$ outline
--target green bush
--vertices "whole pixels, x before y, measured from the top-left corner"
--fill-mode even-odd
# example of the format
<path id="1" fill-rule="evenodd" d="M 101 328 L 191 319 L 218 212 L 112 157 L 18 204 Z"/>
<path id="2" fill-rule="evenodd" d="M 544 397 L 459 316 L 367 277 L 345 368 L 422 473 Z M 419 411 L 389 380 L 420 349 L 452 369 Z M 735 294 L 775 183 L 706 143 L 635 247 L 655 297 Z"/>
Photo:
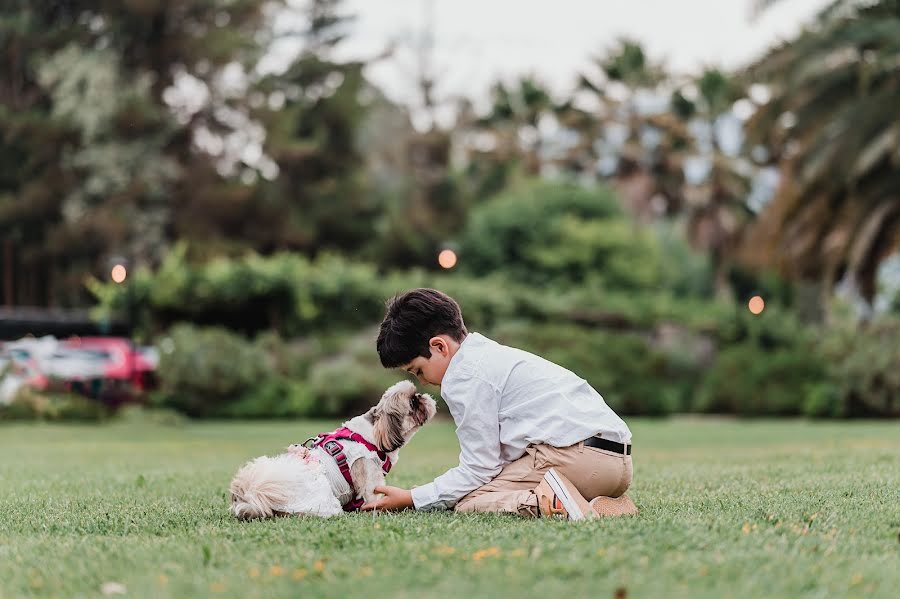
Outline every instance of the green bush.
<path id="1" fill-rule="evenodd" d="M 203 328 L 182 324 L 171 329 L 166 340 L 160 343 L 160 358 L 158 373 L 161 385 L 161 392 L 153 397 L 164 407 L 172 408 L 191 416 L 215 416 L 225 405 L 235 401 L 249 391 L 275 376 L 274 367 L 269 357 L 261 348 L 242 337 L 219 327 Z"/>
<path id="2" fill-rule="evenodd" d="M 798 344 L 794 347 L 766 350 L 753 343 L 744 343 L 725 348 L 720 352 L 698 391 L 693 407 L 695 411 L 710 413 L 733 414 L 745 416 L 791 416 L 803 414 L 807 396 L 825 377 L 825 365 L 813 345 Z"/>
<path id="3" fill-rule="evenodd" d="M 17 393 L 12 402 L 6 405 L 0 406 L 0 420 L 28 420 L 97 422 L 105 420 L 111 415 L 111 411 L 99 401 L 72 394 L 44 393 L 24 386 Z"/>
<path id="4" fill-rule="evenodd" d="M 792 313 L 770 303 L 760 315 L 752 315 L 743 305 L 735 305 L 733 313 L 721 312 L 718 326 L 713 332 L 718 350 L 715 360 L 697 390 L 690 409 L 700 412 L 755 416 L 801 415 L 810 393 L 817 393 L 821 398 L 821 391 L 815 388 L 825 380 L 825 362 L 819 350 L 817 336 Z"/>
<path id="5" fill-rule="evenodd" d="M 649 227 L 640 226 L 624 215 L 611 191 L 601 186 L 588 188 L 571 183 L 531 181 L 511 188 L 473 210 L 466 228 L 461 235 L 460 262 L 462 270 L 480 277 L 501 273 L 507 278 L 532 287 L 552 285 L 557 292 L 587 286 L 604 291 L 652 293 L 662 290 L 671 295 L 705 297 L 712 296 L 712 277 L 708 258 L 692 252 L 674 225 L 662 223 Z"/>
<path id="6" fill-rule="evenodd" d="M 534 353 L 566 368 L 588 381 L 615 411 L 622 414 L 662 415 L 683 410 L 687 399 L 700 374 L 700 365 L 684 355 L 655 348 L 643 337 L 637 334 L 554 324 L 536 325 L 523 322 L 511 322 L 497 327 L 492 334 L 498 342 Z"/>
<path id="7" fill-rule="evenodd" d="M 660 282 L 660 254 L 652 236 L 634 227 L 622 214 L 612 193 L 604 188 L 589 189 L 573 184 L 532 182 L 511 189 L 474 209 L 462 237 L 460 257 L 463 268 L 479 277 L 502 272 L 512 279 L 538 285 L 554 284 L 566 286 L 594 279 L 611 289 L 645 289 Z"/>
<path id="8" fill-rule="evenodd" d="M 346 339 L 338 352 L 323 358 L 312 367 L 307 383 L 314 399 L 314 410 L 310 415 L 326 417 L 334 417 L 352 415 L 362 413 L 378 401 L 386 388 L 407 376 L 399 370 L 386 370 L 381 366 L 375 347 L 377 329 L 365 329 Z"/>
<path id="9" fill-rule="evenodd" d="M 823 340 L 821 350 L 827 363 L 828 383 L 815 390 L 807 402 L 806 413 L 815 416 L 867 417 L 900 417 L 900 317 L 886 315 L 861 327 L 854 323 L 839 323 L 830 330 Z"/>
<path id="10" fill-rule="evenodd" d="M 371 323 L 382 315 L 385 298 L 392 293 L 413 286 L 394 277 L 384 277 L 372 265 L 350 261 L 331 255 L 321 255 L 313 261 L 297 254 L 281 253 L 266 258 L 252 253 L 236 259 L 218 258 L 201 265 L 191 264 L 186 257 L 186 248 L 182 245 L 170 252 L 157 272 L 139 268 L 130 281 L 131 299 L 125 287 L 93 280 L 88 287 L 99 301 L 94 315 L 101 320 L 126 311 L 128 302 L 133 301 L 139 325 L 146 333 L 163 331 L 179 321 L 208 326 L 220 325 L 249 335 L 264 330 L 275 330 L 287 338 L 322 330 L 352 329 Z"/>
<path id="11" fill-rule="evenodd" d="M 277 418 L 281 417 L 294 418 L 312 416 L 316 414 L 316 408 L 314 399 L 308 386 L 301 382 L 277 376 L 274 378 L 260 381 L 254 386 L 246 391 L 234 401 L 219 406 L 213 415 L 217 417 L 238 418 Z"/>
<path id="12" fill-rule="evenodd" d="M 160 343 L 159 391 L 151 395 L 151 403 L 158 407 L 170 408 L 193 417 L 243 418 L 306 417 L 339 417 L 360 413 L 378 401 L 384 390 L 402 377 L 402 373 L 385 371 L 380 364 L 375 348 L 376 331 L 369 328 L 351 335 L 339 333 L 288 343 L 273 334 L 262 335 L 252 341 L 242 336 L 217 327 L 205 328 L 182 324 L 174 327 Z"/>
<path id="13" fill-rule="evenodd" d="M 796 319 L 770 305 L 761 315 L 756 316 L 740 311 L 730 318 L 725 318 L 716 332 L 719 351 L 713 364 L 697 392 L 692 407 L 694 411 L 746 415 L 794 415 L 801 414 L 805 395 L 810 388 L 823 380 L 824 371 L 821 357 L 816 353 L 814 340 L 811 335 Z"/>
<path id="14" fill-rule="evenodd" d="M 474 328 L 486 328 L 510 319 L 571 322 L 631 329 L 651 328 L 663 320 L 677 320 L 701 327 L 715 326 L 717 307 L 692 294 L 702 292 L 696 280 L 704 266 L 692 263 L 685 249 L 671 247 L 676 241 L 662 239 L 658 247 L 646 231 L 635 233 L 623 218 L 580 222 L 575 216 L 614 213 L 595 193 L 563 186 L 550 186 L 549 205 L 573 209 L 553 220 L 567 233 L 550 240 L 557 245 L 526 242 L 537 260 L 499 269 L 496 273 L 474 278 L 463 270 L 435 274 L 418 270 L 382 274 L 372 265 L 324 255 L 313 260 L 287 253 L 264 257 L 253 254 L 234 259 L 217 259 L 202 266 L 189 263 L 183 245 L 170 253 L 156 274 L 140 268 L 129 281 L 138 322 L 145 333 L 160 333 L 180 321 L 202 326 L 222 326 L 249 336 L 269 331 L 283 338 L 325 338 L 334 333 L 351 332 L 380 322 L 386 300 L 397 293 L 419 286 L 435 287 L 452 295 L 460 304 L 467 322 Z M 129 300 L 126 287 L 94 281 L 89 285 L 99 301 L 95 316 L 103 319 L 124 311 Z M 577 258 L 582 245 L 616 247 L 599 260 Z M 571 256 L 573 264 L 553 263 L 561 256 Z M 486 232 L 485 236 L 510 237 L 509 233 Z"/>

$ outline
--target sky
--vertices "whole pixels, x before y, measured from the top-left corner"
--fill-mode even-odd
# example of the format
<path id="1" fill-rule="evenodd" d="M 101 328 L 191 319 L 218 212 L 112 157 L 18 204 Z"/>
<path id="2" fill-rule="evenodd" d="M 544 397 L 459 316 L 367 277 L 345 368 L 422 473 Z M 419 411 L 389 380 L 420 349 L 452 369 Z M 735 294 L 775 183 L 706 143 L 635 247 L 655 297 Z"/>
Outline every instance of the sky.
<path id="1" fill-rule="evenodd" d="M 366 74 L 394 100 L 416 106 L 417 47 L 421 46 L 427 22 L 433 23 L 432 62 L 437 79 L 437 94 L 442 100 L 461 95 L 484 102 L 491 84 L 499 78 L 507 81 L 525 73 L 535 75 L 559 95 L 572 87 L 579 72 L 591 69 L 591 59 L 613 45 L 621 35 L 640 40 L 653 60 L 663 60 L 674 72 L 693 73 L 708 65 L 733 68 L 749 62 L 768 47 L 797 33 L 830 0 L 783 0 L 757 18 L 752 18 L 752 0 L 345 0 L 345 10 L 357 18 L 339 53 L 344 57 L 372 57 L 394 43 L 394 55 L 369 66 Z"/>

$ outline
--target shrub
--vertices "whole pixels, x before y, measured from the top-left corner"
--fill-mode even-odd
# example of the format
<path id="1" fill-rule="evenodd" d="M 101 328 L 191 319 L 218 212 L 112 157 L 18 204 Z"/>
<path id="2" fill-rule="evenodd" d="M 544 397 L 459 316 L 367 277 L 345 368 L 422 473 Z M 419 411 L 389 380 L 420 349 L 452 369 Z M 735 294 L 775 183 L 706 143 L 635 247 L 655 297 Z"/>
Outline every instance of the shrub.
<path id="1" fill-rule="evenodd" d="M 208 326 L 219 325 L 248 334 L 271 329 L 289 337 L 338 328 L 352 329 L 372 322 L 382 315 L 385 298 L 391 287 L 406 288 L 411 285 L 399 281 L 398 277 L 384 278 L 372 265 L 349 261 L 333 255 L 321 255 L 313 261 L 297 254 L 281 253 L 266 258 L 252 253 L 236 259 L 218 258 L 200 266 L 187 262 L 185 245 L 170 251 L 157 273 L 139 268 L 129 283 L 138 321 L 145 332 L 165 330 L 176 322 L 188 322 Z M 92 280 L 88 286 L 98 300 L 95 316 L 103 320 L 127 310 L 128 290 L 114 284 Z"/>
<path id="2" fill-rule="evenodd" d="M 498 342 L 531 352 L 567 368 L 590 383 L 617 413 L 630 414 L 663 415 L 683 409 L 689 393 L 699 376 L 700 366 L 675 354 L 656 349 L 642 336 L 631 333 L 615 333 L 602 330 L 555 324 L 536 325 L 522 322 L 500 325 L 493 332 L 493 336 Z"/>
<path id="3" fill-rule="evenodd" d="M 645 289 L 660 282 L 660 254 L 652 236 L 645 231 L 638 230 L 622 214 L 611 192 L 604 188 L 587 189 L 573 184 L 533 182 L 509 190 L 473 210 L 462 238 L 461 259 L 465 269 L 479 276 L 502 272 L 517 280 L 540 285 L 551 283 L 566 286 L 594 279 L 608 288 L 629 289 Z"/>
<path id="4" fill-rule="evenodd" d="M 43 393 L 28 387 L 23 387 L 17 393 L 12 402 L 0 407 L 0 420 L 29 420 L 98 422 L 106 419 L 111 415 L 111 411 L 101 403 L 78 395 L 70 394 Z"/>
<path id="5" fill-rule="evenodd" d="M 314 399 L 308 386 L 301 382 L 288 379 L 280 376 L 274 378 L 260 381 L 234 401 L 218 406 L 213 415 L 217 417 L 240 418 L 276 418 L 280 417 L 295 418 L 315 415 L 317 411 Z"/>
<path id="6" fill-rule="evenodd" d="M 808 399 L 805 411 L 810 415 L 819 416 L 868 417 L 900 417 L 900 336 L 900 317 L 886 315 L 861 327 L 853 323 L 840 323 L 830 330 L 823 340 L 822 349 L 827 364 L 828 384 L 820 386 Z"/>
<path id="7" fill-rule="evenodd" d="M 813 345 L 798 344 L 793 347 L 767 350 L 754 343 L 742 343 L 724 349 L 719 353 L 713 366 L 706 375 L 693 404 L 693 409 L 700 412 L 734 414 L 748 416 L 779 416 L 800 415 L 803 411 L 807 393 L 824 379 L 825 365 Z"/>
<path id="8" fill-rule="evenodd" d="M 165 343 L 161 344 L 158 371 L 162 393 L 155 396 L 163 407 L 170 407 L 191 416 L 208 416 L 216 414 L 227 404 L 236 400 L 261 383 L 273 377 L 275 372 L 268 355 L 259 347 L 240 336 L 218 327 L 203 328 L 182 324 L 172 328 Z"/>
<path id="9" fill-rule="evenodd" d="M 194 417 L 249 418 L 295 417 L 338 417 L 359 413 L 377 402 L 384 390 L 402 377 L 400 373 L 386 371 L 380 364 L 375 348 L 376 330 L 366 329 L 351 335 L 338 333 L 287 343 L 274 334 L 263 335 L 252 341 L 220 328 L 205 328 L 181 324 L 171 330 L 166 341 L 161 341 L 159 373 L 162 388 L 150 398 L 155 406 L 170 408 Z"/>
<path id="10" fill-rule="evenodd" d="M 818 340 L 813 331 L 801 323 L 793 313 L 785 311 L 777 305 L 770 303 L 760 315 L 753 315 L 741 305 L 735 305 L 733 313 L 721 312 L 718 326 L 713 332 L 719 352 L 696 392 L 691 408 L 699 412 L 733 414 L 752 416 L 773 415 L 798 415 L 804 413 L 804 405 L 810 393 L 819 393 L 814 388 L 825 380 L 825 362 L 818 348 Z"/>
<path id="11" fill-rule="evenodd" d="M 375 347 L 376 329 L 366 329 L 346 339 L 338 352 L 324 358 L 312 367 L 307 383 L 310 388 L 314 403 L 312 415 L 326 417 L 353 415 L 363 412 L 376 403 L 386 388 L 407 376 L 397 370 L 386 370 L 381 365 Z"/>

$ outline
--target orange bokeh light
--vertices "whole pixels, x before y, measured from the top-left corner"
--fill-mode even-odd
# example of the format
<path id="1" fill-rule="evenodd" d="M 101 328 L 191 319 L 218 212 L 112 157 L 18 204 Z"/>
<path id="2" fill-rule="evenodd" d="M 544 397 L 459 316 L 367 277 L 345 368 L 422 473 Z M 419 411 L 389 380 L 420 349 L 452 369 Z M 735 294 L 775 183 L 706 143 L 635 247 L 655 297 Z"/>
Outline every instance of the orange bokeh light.
<path id="1" fill-rule="evenodd" d="M 452 268 L 456 265 L 457 261 L 457 257 L 456 253 L 452 250 L 448 249 L 444 249 L 439 253 L 438 260 L 439 265 L 444 269 L 448 269 Z"/>
<path id="2" fill-rule="evenodd" d="M 127 276 L 127 272 L 125 267 L 120 264 L 116 264 L 111 271 L 111 277 L 114 282 L 118 284 L 124 282 Z"/>
<path id="3" fill-rule="evenodd" d="M 751 313 L 755 315 L 762 313 L 765 307 L 765 302 L 761 296 L 758 295 L 751 298 L 748 303 L 748 307 Z"/>

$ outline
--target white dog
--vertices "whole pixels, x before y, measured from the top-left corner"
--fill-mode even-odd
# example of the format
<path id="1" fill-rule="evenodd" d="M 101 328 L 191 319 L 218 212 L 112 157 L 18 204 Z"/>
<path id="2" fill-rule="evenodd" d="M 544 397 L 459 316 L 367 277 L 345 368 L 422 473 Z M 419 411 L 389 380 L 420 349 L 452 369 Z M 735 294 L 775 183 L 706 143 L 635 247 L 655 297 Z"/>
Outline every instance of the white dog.
<path id="1" fill-rule="evenodd" d="M 321 434 L 305 443 L 289 445 L 287 452 L 273 457 L 263 456 L 250 461 L 238 471 L 230 485 L 232 514 L 241 519 L 263 518 L 293 514 L 313 515 L 326 517 L 357 509 L 364 503 L 376 498 L 374 487 L 384 484 L 384 475 L 396 461 L 398 452 L 413 436 L 420 427 L 433 418 L 436 412 L 436 403 L 430 395 L 417 393 L 411 381 L 401 381 L 387 389 L 378 404 L 363 415 L 352 418 L 335 431 Z"/>

